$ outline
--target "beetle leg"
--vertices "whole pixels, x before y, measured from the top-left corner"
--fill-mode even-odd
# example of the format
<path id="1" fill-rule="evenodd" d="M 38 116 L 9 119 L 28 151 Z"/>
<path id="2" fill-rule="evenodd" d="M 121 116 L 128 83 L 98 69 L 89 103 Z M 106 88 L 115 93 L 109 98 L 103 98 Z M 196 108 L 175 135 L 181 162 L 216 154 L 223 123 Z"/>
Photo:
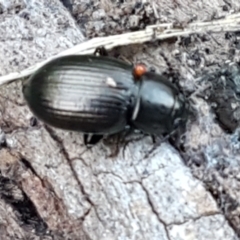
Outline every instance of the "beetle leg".
<path id="1" fill-rule="evenodd" d="M 96 48 L 96 49 L 93 54 L 96 56 L 108 56 L 108 54 L 107 50 L 103 47 L 100 47 Z"/>
<path id="2" fill-rule="evenodd" d="M 155 73 L 156 71 L 155 66 L 154 68 L 153 66 L 149 68 L 149 71 Z"/>
<path id="3" fill-rule="evenodd" d="M 165 54 L 162 52 L 160 52 L 160 54 L 166 63 L 168 67 L 168 71 L 170 75 L 173 79 L 172 78 L 172 83 L 178 85 L 179 88 L 179 84 L 178 75 L 176 71 L 172 65 L 169 61 Z"/>
<path id="4" fill-rule="evenodd" d="M 176 133 L 177 129 L 174 129 L 173 131 L 168 134 L 167 134 L 161 138 L 157 138 L 156 140 L 155 136 L 151 136 L 153 141 L 153 147 L 145 154 L 144 159 L 148 158 L 157 148 L 158 147 L 164 142 L 168 140 L 169 140 L 169 139 L 172 135 Z"/>
<path id="5" fill-rule="evenodd" d="M 153 134 L 151 137 L 152 139 L 152 141 L 155 145 L 156 143 L 156 138 Z"/>
<path id="6" fill-rule="evenodd" d="M 84 134 L 84 144 L 88 147 L 90 147 L 97 144 L 103 137 L 103 135 L 98 135 Z"/>

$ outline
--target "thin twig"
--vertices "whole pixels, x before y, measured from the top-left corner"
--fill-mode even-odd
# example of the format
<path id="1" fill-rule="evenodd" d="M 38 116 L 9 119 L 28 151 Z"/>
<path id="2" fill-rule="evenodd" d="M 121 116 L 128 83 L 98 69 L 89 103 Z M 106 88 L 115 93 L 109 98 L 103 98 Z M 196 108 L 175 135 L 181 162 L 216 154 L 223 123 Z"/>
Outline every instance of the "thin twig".
<path id="1" fill-rule="evenodd" d="M 113 49 L 114 47 L 127 45 L 134 44 L 140 44 L 151 41 L 158 40 L 162 40 L 174 37 L 185 36 L 196 33 L 204 33 L 209 32 L 213 33 L 230 31 L 232 32 L 239 31 L 240 27 L 240 13 L 230 15 L 223 19 L 205 22 L 199 22 L 191 23 L 183 27 L 174 27 L 174 24 L 170 23 L 160 24 L 149 26 L 144 30 L 105 37 L 98 37 L 81 43 L 75 46 L 49 58 L 47 60 L 43 61 L 21 71 L 8 74 L 0 77 L 0 85 L 10 82 L 17 79 L 27 77 L 36 71 L 37 69 L 53 59 L 66 55 L 79 54 L 81 55 L 86 54 L 92 54 L 96 48 L 104 46 L 108 50 Z"/>

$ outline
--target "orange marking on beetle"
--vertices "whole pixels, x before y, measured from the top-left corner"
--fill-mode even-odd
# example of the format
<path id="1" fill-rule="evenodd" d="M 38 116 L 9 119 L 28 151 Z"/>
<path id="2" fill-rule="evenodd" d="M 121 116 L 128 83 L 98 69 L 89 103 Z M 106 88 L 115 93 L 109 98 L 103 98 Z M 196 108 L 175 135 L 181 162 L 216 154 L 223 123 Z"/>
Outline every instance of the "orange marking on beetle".
<path id="1" fill-rule="evenodd" d="M 140 78 L 141 76 L 147 72 L 147 69 L 145 65 L 141 64 L 138 64 L 134 67 L 133 72 L 133 73 L 136 78 Z"/>

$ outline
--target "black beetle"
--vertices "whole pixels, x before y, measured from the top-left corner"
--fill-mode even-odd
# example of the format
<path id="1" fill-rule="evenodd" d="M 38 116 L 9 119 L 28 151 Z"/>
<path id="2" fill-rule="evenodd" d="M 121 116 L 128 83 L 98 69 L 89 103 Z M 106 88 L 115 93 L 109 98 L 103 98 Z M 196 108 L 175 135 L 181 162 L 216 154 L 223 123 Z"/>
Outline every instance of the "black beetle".
<path id="1" fill-rule="evenodd" d="M 133 66 L 125 62 L 112 58 L 104 56 L 84 55 L 73 55 L 69 56 L 65 56 L 52 60 L 34 73 L 23 86 L 23 93 L 29 107 L 35 116 L 47 124 L 59 128 L 68 130 L 77 131 L 84 133 L 85 144 L 90 134 L 94 135 L 97 138 L 90 143 L 95 143 L 100 140 L 103 135 L 111 135 L 122 131 L 128 127 L 135 128 L 145 133 L 153 135 L 167 135 L 176 129 L 181 122 L 185 123 L 187 119 L 187 109 L 186 100 L 177 87 L 162 75 L 147 71 L 142 65 Z"/>

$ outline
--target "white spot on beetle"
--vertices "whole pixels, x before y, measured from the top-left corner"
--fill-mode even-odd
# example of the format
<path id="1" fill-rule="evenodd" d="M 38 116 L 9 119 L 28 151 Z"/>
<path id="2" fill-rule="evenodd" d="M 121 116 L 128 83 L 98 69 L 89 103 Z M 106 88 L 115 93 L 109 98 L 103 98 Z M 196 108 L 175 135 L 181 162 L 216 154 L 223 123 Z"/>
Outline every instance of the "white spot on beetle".
<path id="1" fill-rule="evenodd" d="M 111 87 L 116 87 L 117 85 L 117 84 L 113 78 L 109 77 L 107 77 L 106 82 L 107 85 Z"/>

